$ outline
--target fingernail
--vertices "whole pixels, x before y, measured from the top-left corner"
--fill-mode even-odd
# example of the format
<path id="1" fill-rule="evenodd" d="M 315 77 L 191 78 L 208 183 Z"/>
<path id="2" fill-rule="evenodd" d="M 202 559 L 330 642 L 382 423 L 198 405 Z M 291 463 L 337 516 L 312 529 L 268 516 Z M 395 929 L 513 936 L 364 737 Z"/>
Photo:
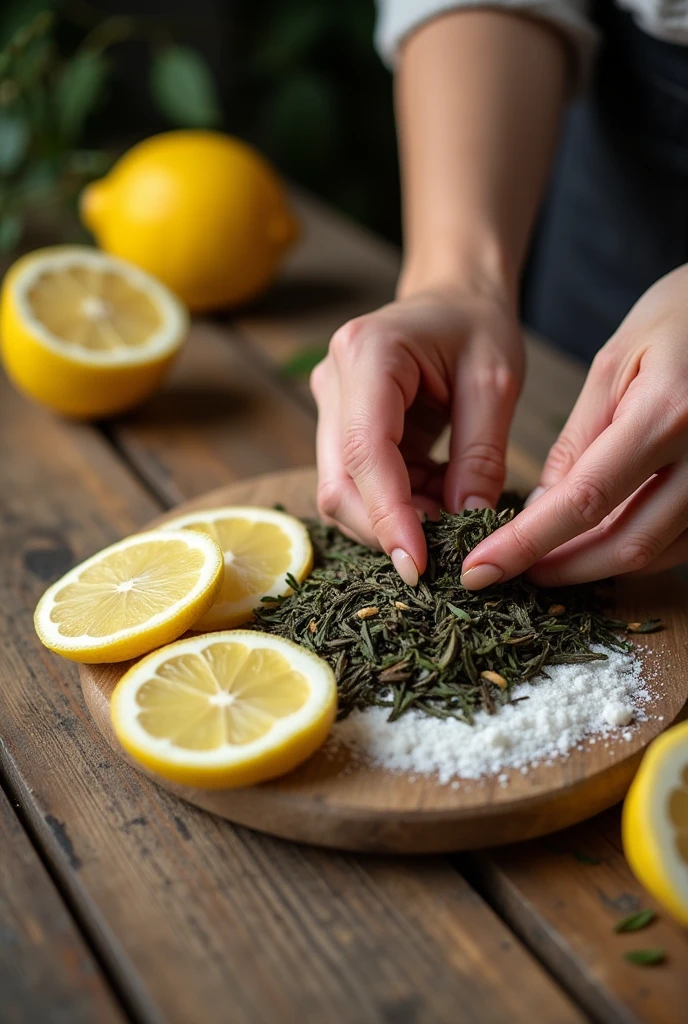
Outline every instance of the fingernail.
<path id="1" fill-rule="evenodd" d="M 476 566 L 461 574 L 460 580 L 461 584 L 468 590 L 479 590 L 498 582 L 504 575 L 504 570 L 497 566 L 487 563 L 483 563 Z"/>
<path id="2" fill-rule="evenodd" d="M 526 499 L 524 503 L 524 507 L 528 507 L 532 503 L 535 501 L 545 493 L 547 489 L 544 486 L 538 485 L 531 493 Z"/>
<path id="3" fill-rule="evenodd" d="M 417 568 L 413 559 L 407 552 L 399 548 L 397 548 L 392 551 L 390 556 L 395 568 L 402 579 L 409 587 L 417 587 L 419 577 Z"/>
<path id="4" fill-rule="evenodd" d="M 470 495 L 463 500 L 463 508 L 467 510 L 473 510 L 484 509 L 490 507 L 490 502 L 486 499 L 480 496 Z"/>

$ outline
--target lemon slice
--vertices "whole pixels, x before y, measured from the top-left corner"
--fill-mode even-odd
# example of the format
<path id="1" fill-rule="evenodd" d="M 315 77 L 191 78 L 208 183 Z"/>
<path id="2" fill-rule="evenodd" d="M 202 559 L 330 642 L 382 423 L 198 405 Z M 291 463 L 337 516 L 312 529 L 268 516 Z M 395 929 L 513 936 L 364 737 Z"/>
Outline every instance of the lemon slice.
<path id="1" fill-rule="evenodd" d="M 65 246 L 39 250 L 17 261 L 5 277 L 0 304 L 3 361 L 10 377 L 20 389 L 57 412 L 73 417 L 92 418 L 116 413 L 142 400 L 156 387 L 188 332 L 188 315 L 182 304 L 159 281 L 132 265 L 86 246 Z"/>
<path id="2" fill-rule="evenodd" d="M 653 896 L 684 925 L 688 927 L 688 721 L 670 729 L 651 744 L 643 759 L 625 800 L 622 818 L 622 831 L 624 851 L 630 866 L 637 878 Z"/>
<path id="3" fill-rule="evenodd" d="M 214 541 L 202 534 L 156 530 L 130 537 L 103 550 L 71 570 L 47 590 L 37 605 L 34 622 L 38 635 L 45 646 L 71 660 L 87 663 L 121 661 L 136 657 L 179 637 L 211 606 L 221 586 L 224 572 L 222 553 Z"/>
<path id="4" fill-rule="evenodd" d="M 313 552 L 307 529 L 301 521 L 283 512 L 255 507 L 226 507 L 195 512 L 173 519 L 166 524 L 166 528 L 197 531 L 211 536 L 220 546 L 225 558 L 224 582 L 215 604 L 194 628 L 201 631 L 232 628 L 249 621 L 263 598 L 269 596 L 283 596 L 292 592 L 286 576 L 291 575 L 300 583 L 312 569 Z"/>
<path id="5" fill-rule="evenodd" d="M 313 653 L 282 638 L 254 631 L 237 631 L 213 633 L 180 640 L 144 658 L 125 673 L 113 692 L 111 706 L 112 723 L 119 741 L 130 755 L 153 772 L 179 783 L 204 788 L 229 788 L 254 784 L 287 773 L 312 755 L 327 737 L 336 713 L 336 684 L 331 668 Z"/>

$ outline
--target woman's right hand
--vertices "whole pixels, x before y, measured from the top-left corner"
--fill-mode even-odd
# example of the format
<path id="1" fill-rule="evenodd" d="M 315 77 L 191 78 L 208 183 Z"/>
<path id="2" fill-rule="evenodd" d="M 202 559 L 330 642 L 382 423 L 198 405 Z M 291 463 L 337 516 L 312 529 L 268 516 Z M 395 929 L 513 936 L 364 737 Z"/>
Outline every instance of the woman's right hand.
<path id="1" fill-rule="evenodd" d="M 314 371 L 310 382 L 318 407 L 317 455 L 319 479 L 318 504 L 321 515 L 349 535 L 387 551 L 403 579 L 413 586 L 426 565 L 427 552 L 419 513 L 493 506 L 504 482 L 507 437 L 522 378 L 523 348 L 514 303 L 500 290 L 462 291 L 451 286 L 413 294 L 345 324 L 333 336 L 327 357 Z M 450 461 L 440 465 L 430 459 L 431 449 L 446 424 L 451 426 Z"/>

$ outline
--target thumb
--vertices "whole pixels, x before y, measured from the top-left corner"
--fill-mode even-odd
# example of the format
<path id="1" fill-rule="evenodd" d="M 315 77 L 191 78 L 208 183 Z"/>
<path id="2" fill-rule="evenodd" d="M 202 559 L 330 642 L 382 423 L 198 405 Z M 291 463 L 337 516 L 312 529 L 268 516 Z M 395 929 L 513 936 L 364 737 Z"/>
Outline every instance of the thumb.
<path id="1" fill-rule="evenodd" d="M 615 407 L 612 398 L 607 374 L 599 369 L 599 363 L 593 362 L 575 405 L 557 439 L 550 449 L 537 485 L 526 500 L 525 505 L 530 505 L 552 487 L 565 478 L 596 437 L 611 424 Z"/>

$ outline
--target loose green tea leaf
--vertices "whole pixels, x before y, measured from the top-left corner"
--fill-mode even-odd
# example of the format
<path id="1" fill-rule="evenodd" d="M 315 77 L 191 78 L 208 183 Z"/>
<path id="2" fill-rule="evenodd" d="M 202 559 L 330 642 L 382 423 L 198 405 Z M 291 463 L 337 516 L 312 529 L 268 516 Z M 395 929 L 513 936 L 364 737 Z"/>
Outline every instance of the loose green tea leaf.
<path id="1" fill-rule="evenodd" d="M 640 930 L 650 924 L 657 917 L 656 912 L 652 909 L 647 909 L 639 912 L 632 913 L 615 924 L 614 929 L 616 933 L 634 932 Z"/>
<path id="2" fill-rule="evenodd" d="M 666 950 L 659 948 L 649 948 L 628 951 L 624 955 L 624 959 L 633 964 L 645 966 L 654 966 L 663 963 L 666 959 Z"/>
<path id="3" fill-rule="evenodd" d="M 256 612 L 256 628 L 294 640 L 326 659 L 334 669 L 339 691 L 339 718 L 372 705 L 389 708 L 392 721 L 411 709 L 437 717 L 455 717 L 472 724 L 474 714 L 481 709 L 491 713 L 510 701 L 513 687 L 540 674 L 549 665 L 605 660 L 606 655 L 593 646 L 629 651 L 633 645 L 616 634 L 627 626 L 601 615 L 598 592 L 592 587 L 571 587 L 564 594 L 539 588 L 521 577 L 473 593 L 463 588 L 459 580 L 462 561 L 473 547 L 515 516 L 514 506 L 496 512 L 488 509 L 446 514 L 424 524 L 428 548 L 428 567 L 415 590 L 403 583 L 387 556 L 355 543 L 330 526 L 308 523 L 315 554 L 315 570 L 302 584 L 292 580 L 293 596 L 265 602 Z"/>
<path id="4" fill-rule="evenodd" d="M 657 618 L 641 622 L 632 622 L 627 624 L 626 629 L 629 633 L 645 634 L 659 631 L 663 629 L 663 623 L 661 619 Z"/>

